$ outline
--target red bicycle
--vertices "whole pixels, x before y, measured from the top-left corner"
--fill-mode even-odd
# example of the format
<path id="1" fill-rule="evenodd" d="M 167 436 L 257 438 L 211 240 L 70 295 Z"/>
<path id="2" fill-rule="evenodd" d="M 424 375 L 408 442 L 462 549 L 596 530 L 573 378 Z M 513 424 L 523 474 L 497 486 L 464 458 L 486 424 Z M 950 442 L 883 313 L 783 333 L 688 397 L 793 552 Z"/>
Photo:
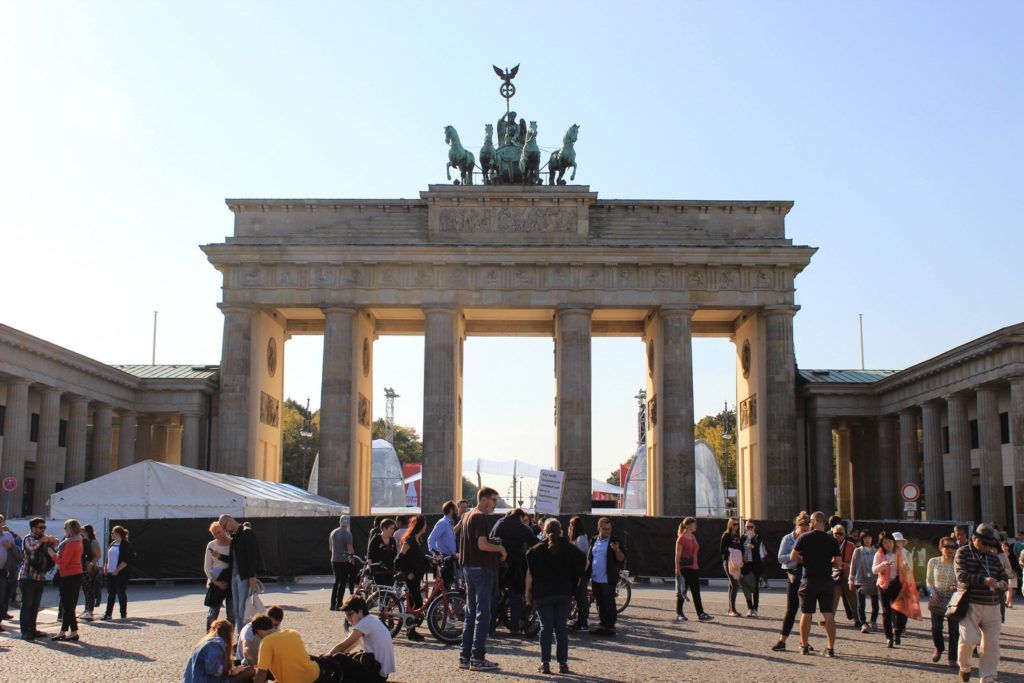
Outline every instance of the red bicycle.
<path id="1" fill-rule="evenodd" d="M 462 590 L 449 590 L 442 576 L 441 568 L 445 563 L 455 561 L 451 558 L 437 559 L 438 567 L 437 576 L 425 598 L 422 607 L 414 609 L 404 581 L 399 576 L 395 586 L 377 585 L 367 599 L 367 603 L 372 613 L 376 614 L 394 636 L 398 635 L 402 629 L 421 625 L 425 618 L 429 630 L 436 639 L 449 645 L 460 642 L 465 618 L 466 598 Z"/>

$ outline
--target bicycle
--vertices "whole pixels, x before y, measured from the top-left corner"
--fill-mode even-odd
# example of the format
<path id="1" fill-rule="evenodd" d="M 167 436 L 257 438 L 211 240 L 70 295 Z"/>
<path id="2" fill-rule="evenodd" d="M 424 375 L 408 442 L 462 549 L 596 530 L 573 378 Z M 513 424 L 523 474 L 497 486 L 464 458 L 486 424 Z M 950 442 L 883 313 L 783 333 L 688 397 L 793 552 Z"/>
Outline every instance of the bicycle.
<path id="1" fill-rule="evenodd" d="M 407 587 L 401 576 L 397 577 L 395 586 L 374 584 L 375 590 L 367 599 L 367 604 L 386 626 L 393 636 L 397 636 L 403 628 L 411 628 L 421 624 L 425 619 L 431 634 L 442 643 L 449 644 L 460 642 L 465 618 L 466 606 L 466 597 L 461 591 L 448 589 L 440 572 L 425 597 L 422 607 L 413 608 Z M 448 557 L 435 561 L 440 565 L 454 560 Z"/>
<path id="2" fill-rule="evenodd" d="M 491 633 L 493 633 L 498 622 L 512 632 L 511 606 L 509 602 L 509 592 L 507 587 L 502 587 L 499 592 L 498 599 L 494 606 L 492 616 Z M 524 602 L 520 618 L 521 631 L 523 635 L 532 638 L 536 636 L 540 630 L 539 616 L 533 606 Z"/>
<path id="3" fill-rule="evenodd" d="M 614 592 L 616 607 L 616 612 L 620 614 L 627 608 L 631 601 L 631 581 L 627 570 L 621 570 Z M 570 609 L 569 619 L 572 624 L 578 622 L 578 606 L 574 600 Z M 588 603 L 592 609 L 595 605 L 595 597 L 593 591 L 592 586 L 588 585 L 587 590 Z"/>

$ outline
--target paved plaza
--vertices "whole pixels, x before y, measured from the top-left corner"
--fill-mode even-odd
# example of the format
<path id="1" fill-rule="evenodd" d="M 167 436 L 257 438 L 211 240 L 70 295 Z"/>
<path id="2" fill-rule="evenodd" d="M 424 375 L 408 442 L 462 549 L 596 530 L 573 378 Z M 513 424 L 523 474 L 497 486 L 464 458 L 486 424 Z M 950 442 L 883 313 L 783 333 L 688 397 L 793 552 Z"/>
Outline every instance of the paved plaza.
<path id="1" fill-rule="evenodd" d="M 621 618 L 619 637 L 613 640 L 571 634 L 570 665 L 575 675 L 563 677 L 538 675 L 538 642 L 498 637 L 490 641 L 489 656 L 502 665 L 499 673 L 473 673 L 457 670 L 457 648 L 441 646 L 428 635 L 424 643 L 411 643 L 402 636 L 396 639 L 398 669 L 393 681 L 543 680 L 614 681 L 841 681 L 845 683 L 887 680 L 912 681 L 958 680 L 952 671 L 930 662 L 932 647 L 926 622 L 912 622 L 901 647 L 889 651 L 881 633 L 864 635 L 848 626 L 841 628 L 836 660 L 799 655 L 795 633 L 788 653 L 773 653 L 769 649 L 776 639 L 784 596 L 778 587 L 763 594 L 760 618 L 726 618 L 726 593 L 717 587 L 706 591 L 706 608 L 717 617 L 712 623 L 673 624 L 674 594 L 669 586 L 635 587 L 632 603 Z M 198 586 L 131 587 L 130 621 L 95 622 L 83 626 L 81 643 L 23 642 L 9 632 L 0 635 L 0 681 L 179 681 L 186 658 L 203 631 L 202 594 Z M 299 584 L 284 588 L 268 585 L 267 604 L 278 603 L 286 608 L 285 626 L 299 629 L 311 653 L 324 652 L 341 638 L 341 615 L 327 610 L 328 586 Z M 1003 633 L 1000 681 L 1024 681 L 1024 606 L 1009 611 Z M 44 604 L 50 606 L 41 616 L 42 628 L 56 633 L 54 602 L 57 590 L 48 589 Z M 823 648 L 821 628 L 815 627 L 811 643 Z"/>

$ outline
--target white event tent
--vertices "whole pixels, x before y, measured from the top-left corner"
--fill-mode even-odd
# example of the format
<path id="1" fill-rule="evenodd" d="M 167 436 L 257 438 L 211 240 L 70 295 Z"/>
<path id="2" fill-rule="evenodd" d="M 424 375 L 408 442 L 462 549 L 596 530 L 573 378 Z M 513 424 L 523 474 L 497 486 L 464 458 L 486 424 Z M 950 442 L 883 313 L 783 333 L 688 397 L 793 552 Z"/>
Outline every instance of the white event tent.
<path id="1" fill-rule="evenodd" d="M 230 514 L 240 518 L 263 517 L 334 516 L 349 512 L 349 508 L 336 502 L 310 493 L 292 485 L 199 470 L 182 466 L 146 460 L 58 492 L 50 497 L 50 517 L 60 519 L 74 518 L 84 523 L 102 524 L 105 519 L 147 519 L 215 517 L 221 514 Z"/>

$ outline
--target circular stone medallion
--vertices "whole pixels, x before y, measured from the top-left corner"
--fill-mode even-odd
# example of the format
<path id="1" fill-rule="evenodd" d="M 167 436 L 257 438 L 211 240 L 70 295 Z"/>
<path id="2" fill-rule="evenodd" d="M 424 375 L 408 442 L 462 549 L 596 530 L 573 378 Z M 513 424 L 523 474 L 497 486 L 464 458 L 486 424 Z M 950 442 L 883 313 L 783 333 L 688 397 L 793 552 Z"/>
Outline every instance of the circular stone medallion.
<path id="1" fill-rule="evenodd" d="M 741 368 L 743 377 L 748 379 L 751 366 L 751 349 L 749 340 L 744 340 L 741 352 Z"/>
<path id="2" fill-rule="evenodd" d="M 267 350 L 267 369 L 270 377 L 274 377 L 276 373 L 278 356 L 277 355 L 277 346 L 275 338 L 271 338 L 268 343 Z"/>

